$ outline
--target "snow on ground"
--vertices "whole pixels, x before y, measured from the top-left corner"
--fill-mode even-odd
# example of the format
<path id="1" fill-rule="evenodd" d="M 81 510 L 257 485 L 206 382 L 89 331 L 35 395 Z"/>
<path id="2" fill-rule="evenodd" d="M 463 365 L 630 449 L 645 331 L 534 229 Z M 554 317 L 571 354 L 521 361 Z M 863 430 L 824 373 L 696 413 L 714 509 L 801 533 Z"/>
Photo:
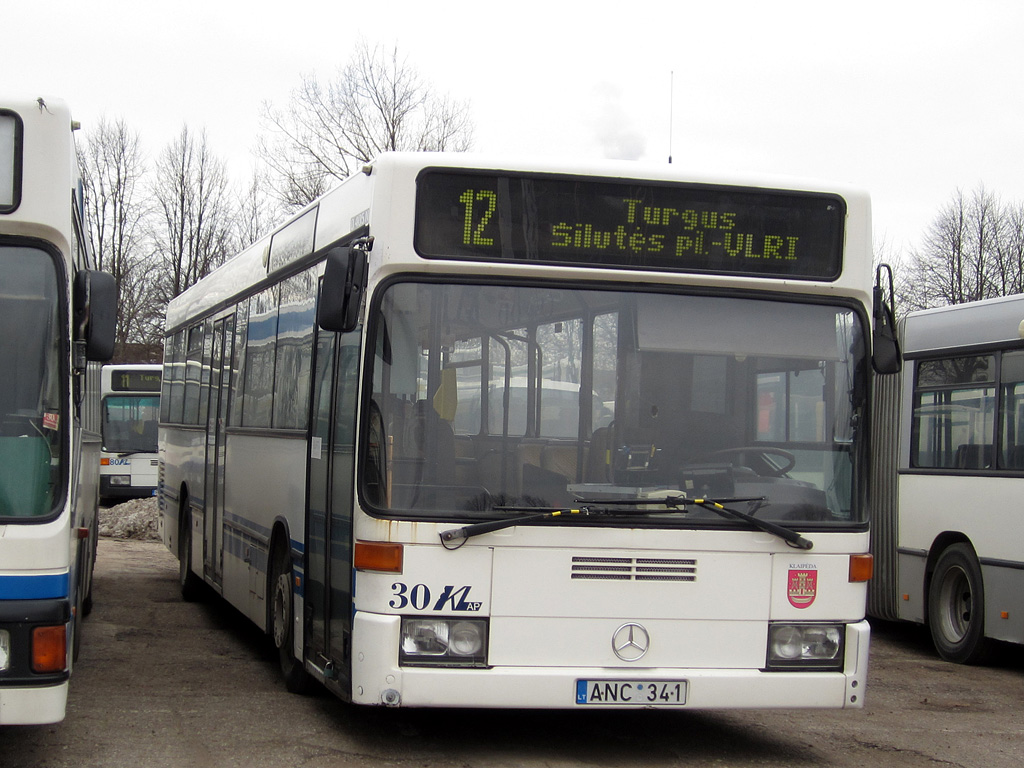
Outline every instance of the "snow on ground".
<path id="1" fill-rule="evenodd" d="M 160 541 L 157 531 L 157 521 L 159 513 L 157 497 L 148 497 L 129 500 L 108 508 L 101 507 L 99 511 L 99 533 L 101 537 L 150 541 Z"/>

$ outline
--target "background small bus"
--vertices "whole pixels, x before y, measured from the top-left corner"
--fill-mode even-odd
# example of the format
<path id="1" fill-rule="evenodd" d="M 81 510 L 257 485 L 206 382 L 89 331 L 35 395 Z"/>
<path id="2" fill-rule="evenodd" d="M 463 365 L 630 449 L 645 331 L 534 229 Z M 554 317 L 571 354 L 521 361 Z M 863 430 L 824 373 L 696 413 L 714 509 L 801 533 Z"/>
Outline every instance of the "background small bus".
<path id="1" fill-rule="evenodd" d="M 105 365 L 102 370 L 102 449 L 100 461 L 100 497 L 106 501 L 155 495 L 158 479 L 158 434 L 159 408 L 162 366 L 158 364 L 142 365 Z"/>

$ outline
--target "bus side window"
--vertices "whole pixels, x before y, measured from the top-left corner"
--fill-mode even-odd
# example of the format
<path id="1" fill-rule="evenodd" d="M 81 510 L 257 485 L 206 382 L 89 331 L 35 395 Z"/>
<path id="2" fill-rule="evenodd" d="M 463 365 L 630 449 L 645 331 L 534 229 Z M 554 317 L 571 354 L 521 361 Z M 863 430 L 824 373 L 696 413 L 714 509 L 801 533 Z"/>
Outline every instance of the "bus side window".
<path id="1" fill-rule="evenodd" d="M 1000 384 L 1002 389 L 1000 428 L 1000 466 L 1007 469 L 1024 469 L 1024 351 L 1004 352 L 1001 361 Z"/>
<path id="2" fill-rule="evenodd" d="M 993 450 L 991 445 L 967 444 L 961 444 L 956 448 L 955 464 L 956 468 L 965 469 L 977 469 L 990 468 L 992 465 L 992 460 Z"/>

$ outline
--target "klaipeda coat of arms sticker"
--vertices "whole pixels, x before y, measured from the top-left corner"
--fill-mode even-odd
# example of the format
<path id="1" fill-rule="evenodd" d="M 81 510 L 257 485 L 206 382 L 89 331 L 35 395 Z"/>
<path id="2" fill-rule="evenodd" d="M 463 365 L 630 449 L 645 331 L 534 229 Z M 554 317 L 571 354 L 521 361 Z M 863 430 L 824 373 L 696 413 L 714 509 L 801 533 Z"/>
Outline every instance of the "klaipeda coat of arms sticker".
<path id="1" fill-rule="evenodd" d="M 802 568 L 790 568 L 788 575 L 787 596 L 790 604 L 799 609 L 808 608 L 815 600 L 817 588 L 817 569 L 812 567 L 804 567 Z"/>

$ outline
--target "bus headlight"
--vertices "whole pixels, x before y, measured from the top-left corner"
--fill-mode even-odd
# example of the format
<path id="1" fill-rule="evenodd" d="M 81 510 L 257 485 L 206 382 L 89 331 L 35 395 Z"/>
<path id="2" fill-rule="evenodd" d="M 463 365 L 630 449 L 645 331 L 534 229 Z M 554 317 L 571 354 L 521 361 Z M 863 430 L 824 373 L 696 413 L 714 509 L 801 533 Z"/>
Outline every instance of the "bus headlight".
<path id="1" fill-rule="evenodd" d="M 804 669 L 822 671 L 837 671 L 843 669 L 845 625 L 817 624 L 771 624 L 769 628 L 767 669 L 772 670 L 785 670 Z"/>
<path id="2" fill-rule="evenodd" d="M 111 475 L 109 478 L 110 485 L 115 486 L 131 486 L 131 475 Z"/>
<path id="3" fill-rule="evenodd" d="M 486 667 L 487 635 L 487 621 L 482 619 L 413 618 L 403 618 L 401 628 L 400 666 L 469 666 Z"/>

